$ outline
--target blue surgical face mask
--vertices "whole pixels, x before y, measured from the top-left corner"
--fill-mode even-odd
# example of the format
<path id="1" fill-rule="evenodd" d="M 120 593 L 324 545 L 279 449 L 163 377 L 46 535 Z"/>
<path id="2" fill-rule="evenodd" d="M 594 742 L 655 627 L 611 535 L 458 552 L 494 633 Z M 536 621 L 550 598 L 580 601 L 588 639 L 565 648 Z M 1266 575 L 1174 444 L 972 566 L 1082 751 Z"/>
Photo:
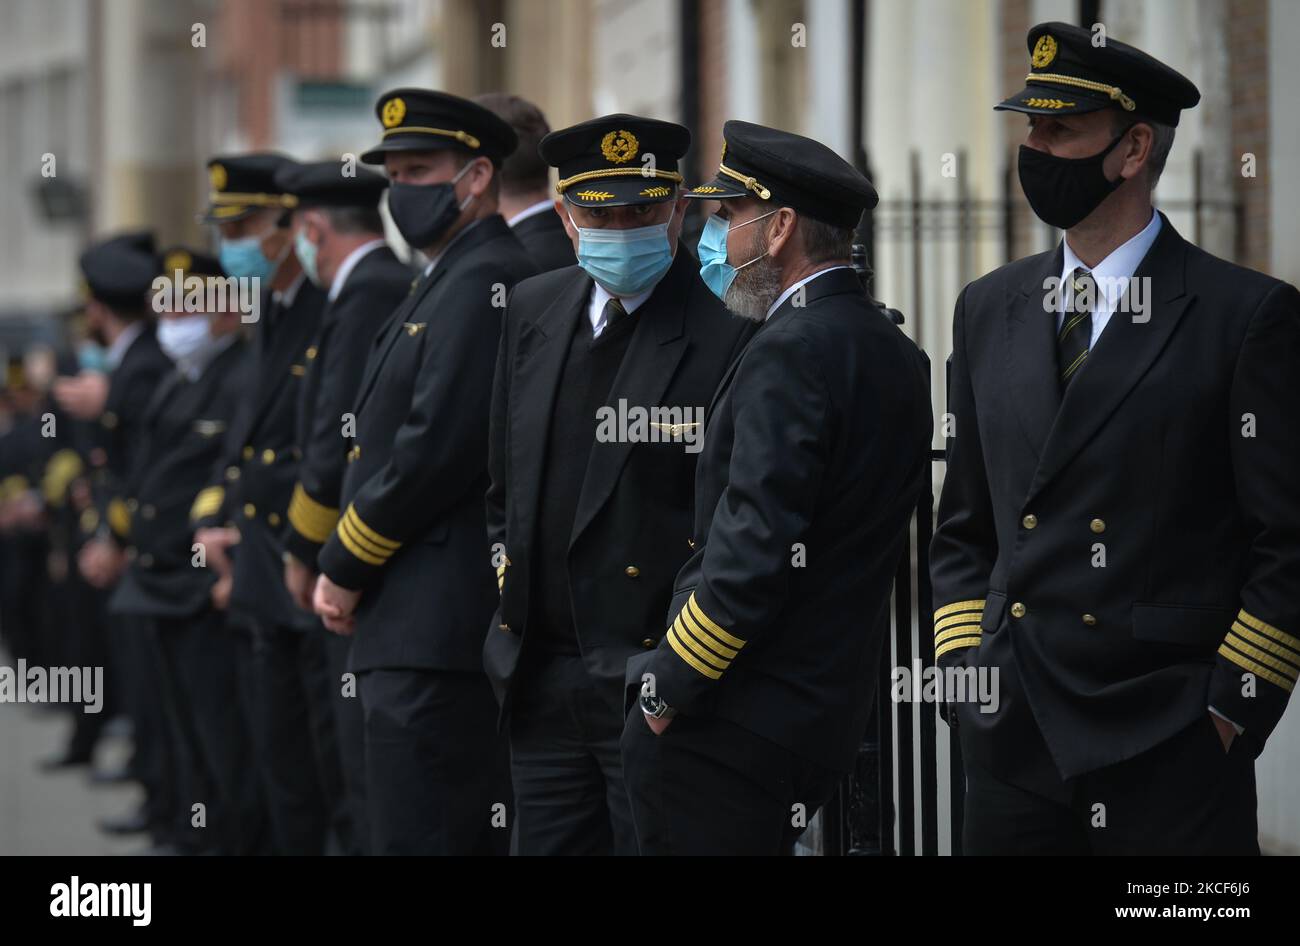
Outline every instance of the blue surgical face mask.
<path id="1" fill-rule="evenodd" d="M 299 228 L 295 234 L 294 250 L 304 272 L 310 281 L 318 287 L 322 286 L 317 267 L 317 255 L 318 247 L 308 239 L 304 228 Z"/>
<path id="2" fill-rule="evenodd" d="M 106 350 L 103 346 L 88 341 L 82 343 L 77 350 L 78 363 L 81 370 L 102 373 L 108 373 L 109 369 Z"/>
<path id="3" fill-rule="evenodd" d="M 570 222 L 579 233 L 578 263 L 593 279 L 613 295 L 625 297 L 638 295 L 654 286 L 670 268 L 673 258 L 668 232 L 676 207 L 666 223 L 629 229 L 579 228 L 569 215 Z"/>
<path id="4" fill-rule="evenodd" d="M 701 264 L 700 271 L 703 280 L 719 299 L 724 299 L 739 270 L 751 265 L 766 256 L 766 252 L 738 267 L 731 266 L 728 262 L 727 240 L 731 227 L 727 221 L 715 215 L 706 222 L 698 244 L 698 256 Z M 749 225 L 777 212 L 775 210 L 735 225 L 735 229 Z"/>
<path id="5" fill-rule="evenodd" d="M 264 280 L 269 280 L 287 253 L 281 255 L 279 260 L 272 260 L 266 257 L 261 248 L 261 241 L 267 234 L 221 240 L 219 259 L 226 273 L 237 278 L 258 278 Z"/>

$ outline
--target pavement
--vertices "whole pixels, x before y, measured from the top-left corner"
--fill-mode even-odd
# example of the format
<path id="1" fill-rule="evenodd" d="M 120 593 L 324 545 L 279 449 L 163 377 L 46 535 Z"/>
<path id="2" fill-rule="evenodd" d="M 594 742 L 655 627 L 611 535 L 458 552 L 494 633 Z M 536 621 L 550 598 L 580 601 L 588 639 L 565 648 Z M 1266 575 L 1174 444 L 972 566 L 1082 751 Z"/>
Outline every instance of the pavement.
<path id="1" fill-rule="evenodd" d="M 88 767 L 64 769 L 51 774 L 39 771 L 39 760 L 57 754 L 65 744 L 72 724 L 69 714 L 23 704 L 0 702 L 0 855 L 105 855 L 138 853 L 148 845 L 147 835 L 114 838 L 100 832 L 95 826 L 98 819 L 119 817 L 136 809 L 142 792 L 134 783 L 99 786 L 90 784 Z M 116 769 L 126 760 L 130 743 L 121 732 L 102 740 L 95 760 L 100 767 Z"/>

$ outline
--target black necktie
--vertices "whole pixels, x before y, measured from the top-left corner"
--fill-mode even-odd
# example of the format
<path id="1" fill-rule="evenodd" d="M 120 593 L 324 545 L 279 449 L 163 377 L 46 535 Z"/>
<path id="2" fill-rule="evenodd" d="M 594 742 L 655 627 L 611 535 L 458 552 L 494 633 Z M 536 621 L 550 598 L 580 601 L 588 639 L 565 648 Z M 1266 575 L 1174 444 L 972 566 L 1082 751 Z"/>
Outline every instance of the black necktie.
<path id="1" fill-rule="evenodd" d="M 626 317 L 627 313 L 620 299 L 616 297 L 611 297 L 604 306 L 602 316 L 604 323 L 602 334 L 607 333 Z"/>
<path id="2" fill-rule="evenodd" d="M 1091 273 L 1083 267 L 1078 267 L 1070 273 L 1068 301 L 1064 311 L 1061 328 L 1057 340 L 1058 368 L 1062 394 L 1077 375 L 1087 360 L 1092 330 L 1092 310 L 1095 305 L 1096 286 Z"/>

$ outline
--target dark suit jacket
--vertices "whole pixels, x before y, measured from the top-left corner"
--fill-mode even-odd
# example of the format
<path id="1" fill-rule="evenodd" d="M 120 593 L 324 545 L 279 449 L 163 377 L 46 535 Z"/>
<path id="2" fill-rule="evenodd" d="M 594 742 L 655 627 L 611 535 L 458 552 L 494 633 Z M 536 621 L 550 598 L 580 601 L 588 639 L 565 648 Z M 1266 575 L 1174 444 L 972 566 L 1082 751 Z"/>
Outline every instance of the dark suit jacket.
<path id="1" fill-rule="evenodd" d="M 929 473 L 930 411 L 925 357 L 866 295 L 855 273 L 846 267 L 819 275 L 783 303 L 759 328 L 714 397 L 695 482 L 695 551 L 676 577 L 665 636 L 644 666 L 629 664 L 630 676 L 651 673 L 656 693 L 682 714 L 724 718 L 828 769 L 846 770 L 852 763 L 872 706 L 891 590 L 911 514 Z"/>
<path id="2" fill-rule="evenodd" d="M 363 589 L 351 655 L 352 669 L 407 668 L 481 672 L 482 635 L 496 598 L 492 566 L 484 544 L 483 492 L 487 484 L 487 434 L 493 369 L 506 295 L 519 279 L 535 274 L 534 266 L 499 214 L 482 219 L 452 242 L 428 276 L 422 276 L 413 293 L 394 311 L 372 346 L 357 398 L 357 419 L 341 496 L 343 515 L 317 558 L 322 572 L 344 588 Z"/>
<path id="3" fill-rule="evenodd" d="M 345 416 L 354 411 L 356 395 L 372 343 L 390 314 L 411 292 L 414 273 L 385 246 L 374 248 L 356 263 L 333 302 L 327 304 L 315 343 L 315 356 L 308 360 L 299 399 L 296 436 L 301 458 L 282 540 L 285 548 L 314 569 L 320 547 L 337 525 L 339 499 L 346 462 Z"/>
<path id="4" fill-rule="evenodd" d="M 313 342 L 318 333 L 326 294 L 305 278 L 289 305 L 265 299 L 250 354 L 249 389 L 242 394 L 241 408 L 227 435 L 224 455 L 212 474 L 209 486 L 196 500 L 193 516 L 195 527 L 233 520 L 240 532 L 240 541 L 234 550 L 234 573 L 229 613 L 236 619 L 252 620 L 269 626 L 307 628 L 316 626 L 316 617 L 304 613 L 291 601 L 283 580 L 282 546 L 279 541 L 297 474 L 300 453 L 296 443 L 298 395 L 309 363 L 315 356 Z"/>
<path id="5" fill-rule="evenodd" d="M 113 612 L 151 616 L 186 617 L 208 607 L 213 574 L 204 567 L 195 567 L 189 513 L 196 494 L 201 490 L 223 448 L 224 438 L 247 380 L 243 372 L 246 345 L 239 338 L 217 356 L 193 383 L 174 371 L 159 384 L 146 416 L 136 465 L 129 482 L 129 493 L 136 505 L 129 536 L 129 567 L 109 602 Z"/>
<path id="6" fill-rule="evenodd" d="M 109 376 L 109 388 L 104 410 L 100 418 L 100 436 L 97 445 L 104 449 L 107 461 L 94 477 L 94 490 L 100 521 L 111 527 L 112 534 L 120 540 L 129 532 L 131 513 L 124 494 L 126 479 L 134 468 L 139 451 L 144 441 L 143 428 L 146 410 L 161 379 L 173 370 L 173 364 L 157 344 L 152 321 L 146 321 L 142 331 L 127 349 L 119 363 Z"/>
<path id="7" fill-rule="evenodd" d="M 628 657 L 656 646 L 663 632 L 662 621 L 677 570 L 690 553 L 693 531 L 693 484 L 700 440 L 687 452 L 690 439 L 703 433 L 703 414 L 719 380 L 752 333 L 753 324 L 731 315 L 700 279 L 696 262 L 680 245 L 671 268 L 633 316 L 637 324 L 605 404 L 643 408 L 670 407 L 683 411 L 676 421 L 694 424 L 689 435 L 660 428 L 658 442 L 594 442 L 580 495 L 567 560 L 576 629 L 588 670 L 598 679 L 623 681 Z M 484 649 L 484 664 L 502 702 L 506 703 L 529 622 L 530 573 L 537 540 L 535 528 L 553 411 L 573 332 L 590 330 L 587 312 L 593 280 L 577 266 L 537 276 L 517 286 L 508 308 L 497 364 L 491 431 L 491 487 L 487 493 L 489 541 L 510 560 L 500 566 L 502 600 Z"/>
<path id="8" fill-rule="evenodd" d="M 1147 318 L 1116 311 L 1062 400 L 1056 378 L 1054 310 L 1044 311 L 1044 280 L 1061 276 L 1061 248 L 1004 266 L 966 287 L 957 303 L 948 400 L 955 427 L 931 554 L 939 663 L 999 669 L 1002 705 L 990 715 L 969 702 L 956 706 L 965 749 L 1008 779 L 1032 781 L 1044 774 L 1025 771 L 1026 747 L 1041 733 L 1060 776 L 1071 777 L 1142 753 L 1205 715 L 1209 704 L 1245 728 L 1244 738 L 1256 753 L 1279 718 L 1300 667 L 1300 447 L 1294 435 L 1300 400 L 1294 369 L 1300 362 L 1300 296 L 1292 286 L 1212 257 L 1183 240 L 1168 221 L 1134 275 L 1151 279 Z M 1257 696 L 1243 696 L 1243 673 L 1255 673 Z"/>
<path id="9" fill-rule="evenodd" d="M 521 221 L 511 229 L 536 265 L 540 273 L 576 265 L 576 258 L 572 243 L 564 229 L 563 223 L 558 214 L 552 211 L 543 211 Z"/>

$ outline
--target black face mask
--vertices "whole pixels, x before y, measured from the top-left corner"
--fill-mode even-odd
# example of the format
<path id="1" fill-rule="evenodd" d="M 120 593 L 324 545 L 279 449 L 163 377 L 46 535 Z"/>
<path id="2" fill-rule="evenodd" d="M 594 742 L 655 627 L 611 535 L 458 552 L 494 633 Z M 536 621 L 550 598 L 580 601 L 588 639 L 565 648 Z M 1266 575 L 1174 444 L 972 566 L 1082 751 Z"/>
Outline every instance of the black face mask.
<path id="1" fill-rule="evenodd" d="M 419 185 L 391 183 L 388 190 L 389 211 L 397 228 L 407 242 L 416 249 L 423 249 L 436 243 L 459 217 L 463 208 L 457 202 L 453 183 L 446 182 L 432 185 Z"/>
<path id="2" fill-rule="evenodd" d="M 1019 150 L 1018 171 L 1023 190 L 1034 212 L 1041 220 L 1059 229 L 1068 230 L 1083 220 L 1125 181 L 1122 176 L 1114 181 L 1107 180 L 1102 163 L 1127 133 L 1126 129 L 1101 152 L 1089 157 L 1073 159 L 1059 157 L 1022 145 Z"/>

